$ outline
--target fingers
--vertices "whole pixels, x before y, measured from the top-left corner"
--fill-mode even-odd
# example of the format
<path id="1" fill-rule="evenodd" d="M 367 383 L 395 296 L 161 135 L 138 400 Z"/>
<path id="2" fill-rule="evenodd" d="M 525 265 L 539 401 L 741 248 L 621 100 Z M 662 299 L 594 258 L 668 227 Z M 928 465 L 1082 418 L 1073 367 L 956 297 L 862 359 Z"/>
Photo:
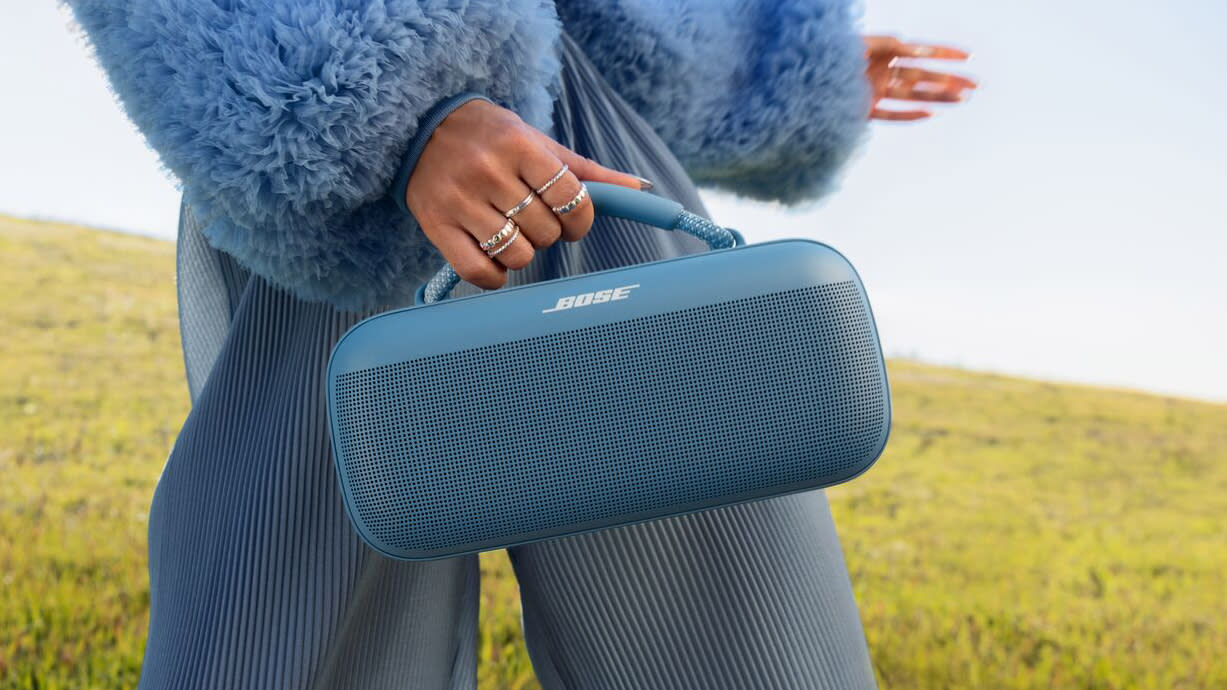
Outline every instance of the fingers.
<path id="1" fill-rule="evenodd" d="M 572 172 L 581 180 L 603 182 L 619 185 L 638 190 L 642 188 L 642 178 L 633 175 L 608 168 L 578 154 L 546 136 L 541 135 L 544 145 L 558 158 L 569 165 Z"/>
<path id="2" fill-rule="evenodd" d="M 920 102 L 956 103 L 964 100 L 966 91 L 978 87 L 973 80 L 957 75 L 915 68 L 896 67 L 891 69 L 889 76 L 884 86 L 879 86 L 879 97 Z"/>
<path id="3" fill-rule="evenodd" d="M 900 58 L 965 60 L 970 53 L 950 46 L 902 42 L 891 36 L 871 36 L 864 38 L 870 63 L 868 73 L 875 90 L 875 104 L 870 114 L 871 119 L 902 122 L 930 118 L 933 113 L 925 109 L 889 110 L 877 106 L 877 101 L 885 98 L 916 102 L 941 103 L 956 103 L 964 100 L 967 91 L 978 87 L 977 82 L 964 76 L 896 64 Z"/>
<path id="4" fill-rule="evenodd" d="M 567 241 L 576 241 L 583 238 L 591 228 L 595 214 L 590 196 L 586 193 L 580 198 L 583 185 L 575 173 L 569 171 L 542 195 L 543 201 L 553 208 L 565 207 L 578 199 L 578 203 L 570 211 L 560 215 L 556 213 L 562 225 L 562 238 Z"/>
<path id="5" fill-rule="evenodd" d="M 953 90 L 939 86 L 931 86 L 926 83 L 920 83 L 892 82 L 885 91 L 885 97 L 893 99 L 926 102 L 942 102 L 953 103 L 963 100 L 963 89 Z"/>
<path id="6" fill-rule="evenodd" d="M 901 57 L 929 59 L 941 59 L 964 60 L 970 58 L 970 53 L 950 46 L 913 43 L 897 43 L 894 47 L 896 54 Z"/>
<path id="7" fill-rule="evenodd" d="M 591 200 L 586 195 L 574 209 L 565 214 L 559 215 L 553 212 L 551 208 L 564 206 L 576 198 L 582 188 L 580 180 L 572 164 L 585 159 L 554 142 L 555 146 L 543 145 L 543 151 L 551 151 L 544 155 L 524 158 L 522 176 L 526 183 L 538 189 L 552 179 L 565 163 L 569 169 L 540 195 L 543 209 L 556 218 L 561 227 L 561 239 L 568 241 L 577 241 L 587 234 L 594 220 L 594 211 Z M 543 140 L 552 141 L 542 135 Z M 566 157 L 558 157 L 558 153 Z"/>
<path id="8" fill-rule="evenodd" d="M 868 36 L 862 37 L 866 47 L 866 57 L 871 59 L 904 58 L 955 60 L 966 60 L 970 58 L 970 53 L 961 49 L 945 45 L 904 42 L 893 36 Z"/>
<path id="9" fill-rule="evenodd" d="M 876 107 L 871 111 L 870 118 L 887 121 L 914 121 L 931 117 L 932 113 L 924 110 L 915 110 L 901 111 L 889 110 Z"/>
<path id="10" fill-rule="evenodd" d="M 489 251 L 498 250 L 497 256 L 489 257 L 479 244 L 491 240 L 503 230 L 507 223 L 507 219 L 490 205 L 469 204 L 457 209 L 457 215 L 461 225 L 468 233 L 487 261 L 496 262 L 509 269 L 520 269 L 527 265 L 532 259 L 535 253 L 534 247 L 530 240 L 525 237 L 523 229 L 519 227 L 519 234 L 514 227 L 511 233 L 491 247 Z"/>
<path id="11" fill-rule="evenodd" d="M 514 215 L 513 220 L 518 224 L 528 241 L 537 249 L 546 248 L 560 239 L 562 232 L 562 225 L 559 219 L 545 202 L 530 189 L 527 183 L 520 181 L 517 190 L 522 192 L 513 203 L 500 203 L 497 210 L 505 213 L 527 198 L 530 204 Z"/>
<path id="12" fill-rule="evenodd" d="M 533 173 L 540 170 L 550 170 L 549 176 L 563 165 L 543 147 L 527 151 L 517 157 L 521 171 L 511 170 L 502 175 L 500 179 L 491 183 L 491 195 L 494 210 L 505 218 L 508 213 L 514 211 L 512 218 L 520 228 L 525 240 L 537 249 L 548 247 L 562 236 L 562 224 L 546 202 L 541 199 L 526 180 L 538 179 Z M 540 179 L 549 179 L 548 175 Z"/>
<path id="13" fill-rule="evenodd" d="M 970 78 L 954 74 L 911 67 L 894 67 L 891 75 L 898 80 L 914 83 L 930 83 L 954 89 L 959 91 L 977 88 L 978 83 Z"/>

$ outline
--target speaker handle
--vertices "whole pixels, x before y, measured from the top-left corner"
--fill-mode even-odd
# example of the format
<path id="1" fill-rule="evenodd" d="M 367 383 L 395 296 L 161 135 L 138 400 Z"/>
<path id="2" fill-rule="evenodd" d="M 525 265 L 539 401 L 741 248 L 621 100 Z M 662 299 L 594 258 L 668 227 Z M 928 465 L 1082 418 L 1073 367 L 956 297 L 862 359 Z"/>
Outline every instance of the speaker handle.
<path id="1" fill-rule="evenodd" d="M 745 241 L 741 234 L 734 229 L 722 227 L 703 217 L 684 210 L 680 203 L 658 196 L 621 186 L 597 182 L 586 182 L 596 215 L 621 218 L 640 222 L 666 230 L 679 230 L 704 240 L 712 250 L 731 248 L 744 245 Z M 415 304 L 430 304 L 446 298 L 461 279 L 450 264 L 446 264 L 427 282 L 418 288 L 415 295 Z"/>

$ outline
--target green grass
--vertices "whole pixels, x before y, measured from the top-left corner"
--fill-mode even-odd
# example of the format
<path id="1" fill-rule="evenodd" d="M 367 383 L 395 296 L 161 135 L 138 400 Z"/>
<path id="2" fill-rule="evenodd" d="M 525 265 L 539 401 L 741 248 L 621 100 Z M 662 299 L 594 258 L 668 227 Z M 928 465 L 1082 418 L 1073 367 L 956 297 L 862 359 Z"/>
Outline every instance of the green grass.
<path id="1" fill-rule="evenodd" d="M 1227 688 L 1227 406 L 979 374 L 896 361 L 891 363 L 896 425 L 889 450 L 872 472 L 830 492 L 880 682 L 887 688 Z M 145 543 L 147 509 L 158 474 L 188 409 L 175 316 L 172 244 L 88 229 L 0 217 L 0 327 L 0 688 L 125 688 L 136 686 L 149 606 Z M 502 552 L 484 555 L 480 688 L 537 688 L 519 634 L 515 579 Z"/>

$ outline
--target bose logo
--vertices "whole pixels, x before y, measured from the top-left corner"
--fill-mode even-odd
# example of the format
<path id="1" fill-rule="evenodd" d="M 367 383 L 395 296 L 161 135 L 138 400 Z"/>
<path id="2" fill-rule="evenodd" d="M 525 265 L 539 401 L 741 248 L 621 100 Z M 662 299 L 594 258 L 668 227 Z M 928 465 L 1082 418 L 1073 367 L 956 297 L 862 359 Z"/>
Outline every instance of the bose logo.
<path id="1" fill-rule="evenodd" d="M 559 311 L 628 298 L 631 289 L 639 287 L 639 283 L 615 288 L 562 297 L 557 302 L 554 307 L 542 310 L 542 314 Z"/>

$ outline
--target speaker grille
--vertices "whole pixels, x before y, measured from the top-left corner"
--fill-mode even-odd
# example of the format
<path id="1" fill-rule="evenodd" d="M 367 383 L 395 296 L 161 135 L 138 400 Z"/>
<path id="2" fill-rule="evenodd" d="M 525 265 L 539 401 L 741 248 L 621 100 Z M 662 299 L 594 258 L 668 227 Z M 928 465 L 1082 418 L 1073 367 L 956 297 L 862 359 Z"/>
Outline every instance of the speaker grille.
<path id="1" fill-rule="evenodd" d="M 771 487 L 825 478 L 833 481 L 874 459 L 888 414 L 879 349 L 865 303 L 855 282 L 841 282 L 687 309 L 355 371 L 337 376 L 334 401 L 342 468 L 348 479 L 352 508 L 374 538 L 397 550 L 430 551 L 588 522 L 722 497 L 731 499 Z"/>

